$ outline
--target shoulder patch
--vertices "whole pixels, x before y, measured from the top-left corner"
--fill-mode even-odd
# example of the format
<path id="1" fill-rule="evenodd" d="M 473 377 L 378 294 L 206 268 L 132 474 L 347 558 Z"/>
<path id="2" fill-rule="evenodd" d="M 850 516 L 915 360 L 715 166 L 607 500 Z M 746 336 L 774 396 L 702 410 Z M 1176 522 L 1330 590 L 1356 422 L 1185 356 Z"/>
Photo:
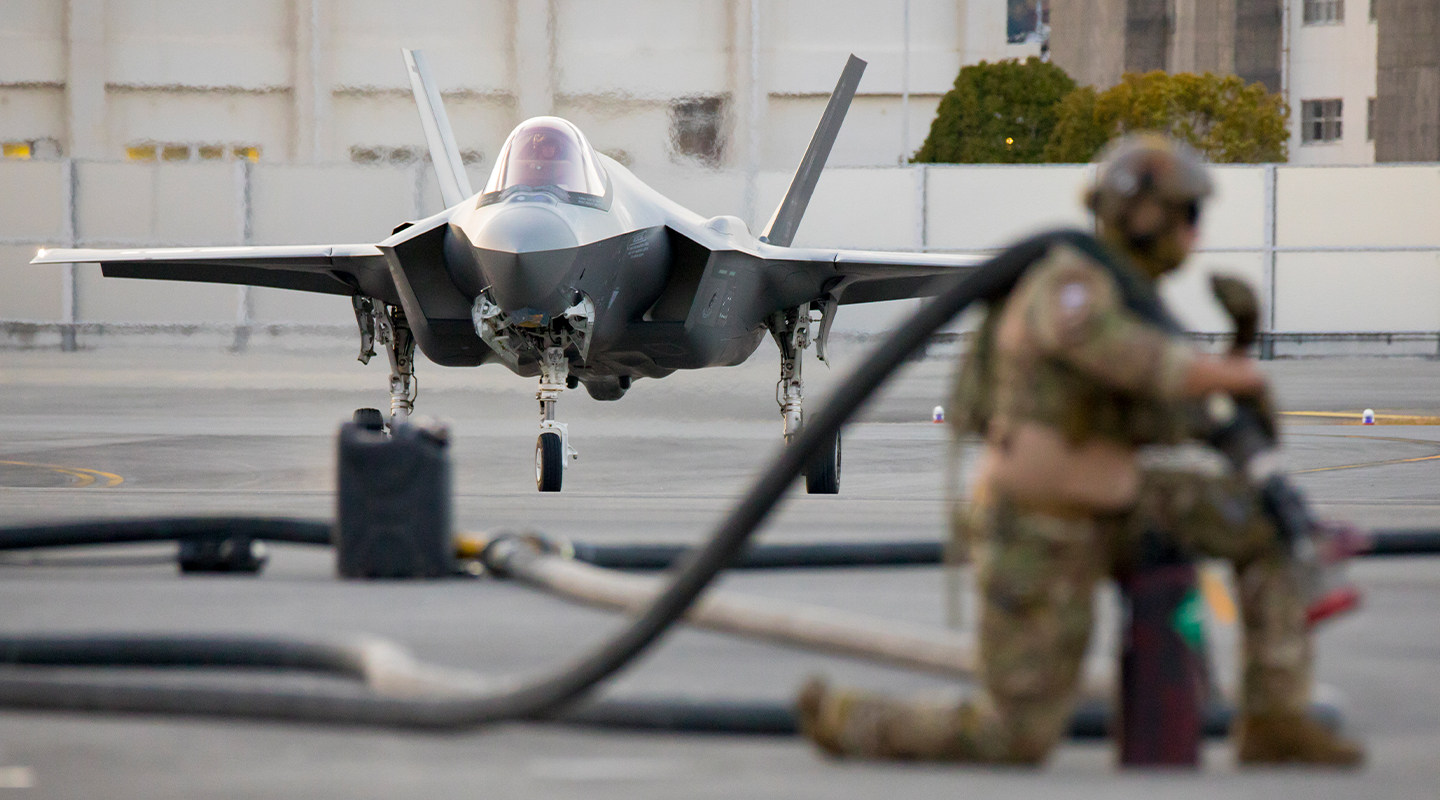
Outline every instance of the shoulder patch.
<path id="1" fill-rule="evenodd" d="M 1088 305 L 1090 292 L 1084 283 L 1077 281 L 1072 281 L 1062 285 L 1059 296 L 1059 300 L 1062 310 L 1073 313 L 1081 310 Z"/>

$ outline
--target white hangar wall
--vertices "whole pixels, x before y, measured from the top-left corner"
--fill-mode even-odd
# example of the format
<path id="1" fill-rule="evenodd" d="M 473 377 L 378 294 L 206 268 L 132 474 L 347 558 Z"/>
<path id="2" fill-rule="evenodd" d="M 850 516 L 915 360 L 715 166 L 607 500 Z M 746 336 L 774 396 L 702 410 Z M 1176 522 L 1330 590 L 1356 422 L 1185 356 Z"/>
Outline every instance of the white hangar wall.
<path id="1" fill-rule="evenodd" d="M 74 243 L 81 246 L 201 245 L 379 241 L 398 223 L 440 210 L 429 166 L 296 165 L 229 163 L 148 163 L 56 160 L 0 162 L 0 321 L 67 322 L 67 296 L 74 320 L 84 322 L 296 322 L 344 325 L 353 321 L 346 299 L 254 288 L 242 304 L 236 287 L 102 278 L 92 264 L 77 267 L 71 296 L 64 267 L 27 265 L 36 248 Z M 1440 185 L 1440 167 L 1432 165 L 1347 167 L 1241 166 L 1215 168 L 1217 195 L 1205 212 L 1200 251 L 1189 267 L 1167 282 L 1166 292 L 1189 327 L 1198 331 L 1224 331 L 1226 322 L 1208 297 L 1206 274 L 1216 270 L 1243 275 L 1267 297 L 1271 329 L 1283 332 L 1440 331 Z M 1094 169 L 1088 165 L 980 166 L 839 167 L 826 170 L 797 237 L 798 245 L 934 251 L 986 251 L 1044 227 L 1086 224 L 1078 200 Z M 673 167 L 637 171 L 656 188 L 704 215 L 733 213 L 743 201 L 745 178 L 740 172 Z M 900 313 L 895 303 L 879 308 L 847 307 L 837 322 L 842 329 L 883 329 Z M 757 178 L 758 207 L 773 208 L 789 181 L 788 173 L 767 170 Z M 486 177 L 477 166 L 470 177 L 476 186 Z"/>
<path id="2" fill-rule="evenodd" d="M 229 5 L 210 0 L 0 0 L 0 142 L 66 157 L 116 160 L 147 146 L 190 147 L 255 148 L 260 162 L 324 163 L 376 157 L 395 162 L 423 143 L 398 48 L 424 48 L 449 109 L 459 147 L 478 163 L 488 163 L 504 134 L 526 117 L 556 113 L 575 118 L 599 147 L 644 168 L 696 161 L 728 168 L 783 169 L 798 158 L 814 125 L 810 110 L 832 89 L 849 52 L 871 62 L 853 113 L 866 124 L 847 127 L 834 153 L 834 164 L 894 165 L 922 142 L 940 96 L 950 88 L 961 64 L 1038 54 L 1039 44 L 1007 44 L 1004 0 L 408 0 L 255 0 Z M 712 128 L 722 144 L 708 153 L 677 147 L 668 133 L 695 99 L 713 101 L 694 122 Z"/>

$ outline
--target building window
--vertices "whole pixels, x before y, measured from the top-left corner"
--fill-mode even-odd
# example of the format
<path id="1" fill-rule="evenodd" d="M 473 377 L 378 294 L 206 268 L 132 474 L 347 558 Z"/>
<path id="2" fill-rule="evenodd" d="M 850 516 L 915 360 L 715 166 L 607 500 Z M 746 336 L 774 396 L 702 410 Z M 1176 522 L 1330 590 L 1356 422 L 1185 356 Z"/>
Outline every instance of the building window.
<path id="1" fill-rule="evenodd" d="M 723 157 L 723 146 L 724 100 L 720 97 L 702 97 L 675 100 L 671 108 L 671 144 L 676 154 L 697 160 L 709 166 L 719 166 Z"/>
<path id="2" fill-rule="evenodd" d="M 213 161 L 232 159 L 236 160 L 259 161 L 260 147 L 255 145 L 239 145 L 168 143 L 140 142 L 126 147 L 126 158 L 131 161 L 152 162 L 159 160 L 170 162 L 186 162 L 194 160 Z"/>
<path id="3" fill-rule="evenodd" d="M 1344 20 L 1344 0 L 1304 0 L 1303 15 L 1303 24 L 1310 25 L 1341 24 Z"/>
<path id="4" fill-rule="evenodd" d="M 1340 99 L 1302 100 L 1302 119 L 1301 132 L 1302 144 L 1334 142 L 1342 139 L 1342 123 L 1343 101 Z"/>
<path id="5" fill-rule="evenodd" d="M 0 154 L 5 159 L 25 160 L 38 159 L 55 159 L 60 157 L 61 153 L 59 144 L 56 140 L 48 138 L 26 141 L 9 141 L 0 143 Z"/>
<path id="6" fill-rule="evenodd" d="M 1043 44 L 1047 43 L 1050 30 L 1049 17 L 1049 4 L 1043 0 L 1006 0 L 1007 10 L 1007 41 L 1012 44 L 1023 43 L 1034 43 Z"/>
<path id="7" fill-rule="evenodd" d="M 1374 135 L 1376 116 L 1376 98 L 1367 98 L 1367 111 L 1366 142 L 1374 142 Z"/>
<path id="8" fill-rule="evenodd" d="M 417 147 L 411 146 L 397 146 L 399 147 L 355 145 L 349 148 L 350 159 L 353 163 L 366 165 L 383 164 L 406 165 L 429 159 L 428 153 Z M 470 165 L 483 163 L 483 152 L 473 149 L 466 149 L 459 151 L 462 164 Z"/>

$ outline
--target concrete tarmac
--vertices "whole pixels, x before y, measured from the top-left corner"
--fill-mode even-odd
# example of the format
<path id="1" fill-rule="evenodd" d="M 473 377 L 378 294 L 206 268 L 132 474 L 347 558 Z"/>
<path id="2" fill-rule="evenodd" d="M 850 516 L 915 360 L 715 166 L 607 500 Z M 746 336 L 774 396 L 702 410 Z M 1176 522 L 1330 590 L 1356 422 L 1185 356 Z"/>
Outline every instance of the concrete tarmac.
<path id="1" fill-rule="evenodd" d="M 1433 797 L 1440 773 L 1440 562 L 1410 559 L 1359 563 L 1352 572 L 1366 592 L 1366 607 L 1320 634 L 1318 678 L 1345 694 L 1348 730 L 1371 746 L 1371 764 L 1360 774 L 1235 769 L 1227 743 L 1212 743 L 1201 775 L 1117 774 L 1106 743 L 1066 743 L 1044 771 L 850 763 L 821 759 L 801 740 L 765 737 L 660 735 L 520 723 L 445 735 L 136 717 L 0 713 L 0 793 L 39 797 L 637 797 L 1029 796 L 1034 797 Z M 385 368 L 355 364 L 353 351 L 293 339 L 258 343 L 244 355 L 187 347 L 107 347 L 70 354 L 36 350 L 0 350 L 0 524 L 88 517 L 230 513 L 332 517 L 334 429 L 356 407 L 384 404 Z M 581 458 L 566 473 L 564 493 L 541 496 L 533 485 L 534 383 L 494 366 L 460 371 L 421 363 L 419 412 L 445 418 L 453 427 L 457 526 L 468 531 L 522 526 L 582 541 L 700 542 L 779 447 L 776 353 L 768 343 L 744 366 L 641 381 L 618 403 L 598 403 L 581 390 L 564 394 L 559 409 Z M 340 582 L 328 550 L 278 546 L 261 578 L 178 577 L 167 546 L 0 557 L 0 631 L 234 632 L 320 636 L 366 632 L 402 642 L 424 660 L 494 674 L 522 674 L 559 665 L 615 630 L 622 620 L 494 580 L 393 583 Z M 1440 425 L 1350 425 L 1367 406 L 1392 423 L 1440 415 L 1440 363 L 1415 359 L 1336 359 L 1268 363 L 1285 410 L 1353 415 L 1286 417 L 1287 463 L 1325 515 L 1380 527 L 1440 527 Z M 842 495 L 816 498 L 795 490 L 761 534 L 764 541 L 937 538 L 943 534 L 945 430 L 927 420 L 948 391 L 950 360 L 936 357 L 911 364 L 846 432 Z M 605 694 L 787 699 L 808 673 L 823 672 L 842 682 L 898 691 L 950 691 L 952 687 L 926 676 L 682 629 L 602 688 Z M 933 626 L 948 624 L 940 569 L 748 573 L 724 578 L 727 587 Z M 863 347 L 850 344 L 829 370 L 810 359 L 804 366 L 813 409 Z M 1093 644 L 1092 667 L 1104 669 L 1115 648 L 1113 596 L 1101 594 L 1107 613 Z M 1217 616 L 1211 623 L 1222 680 L 1233 683 L 1234 629 Z"/>

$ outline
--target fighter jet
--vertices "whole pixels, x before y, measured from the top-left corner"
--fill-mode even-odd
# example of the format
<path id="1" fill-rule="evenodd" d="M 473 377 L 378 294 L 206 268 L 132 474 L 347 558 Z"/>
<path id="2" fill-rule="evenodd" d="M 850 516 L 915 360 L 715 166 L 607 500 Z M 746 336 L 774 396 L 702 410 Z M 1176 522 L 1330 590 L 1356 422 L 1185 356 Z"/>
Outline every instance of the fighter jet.
<path id="1" fill-rule="evenodd" d="M 560 491 L 565 467 L 574 456 L 567 426 L 555 417 L 561 391 L 583 385 L 596 400 L 619 400 L 637 378 L 662 378 L 677 370 L 738 365 L 753 354 L 768 331 L 780 349 L 779 403 L 787 442 L 803 425 L 802 353 L 813 344 L 821 361 L 839 305 L 928 295 L 938 276 L 961 273 L 979 262 L 965 256 L 790 247 L 866 64 L 852 54 L 782 202 L 758 238 L 735 216 L 702 217 L 659 194 L 617 162 L 597 152 L 575 124 L 550 115 L 522 121 L 501 147 L 488 181 L 477 195 L 469 185 L 449 123 L 422 52 L 402 51 L 446 209 L 426 219 L 403 222 L 379 243 L 290 246 L 41 250 L 33 264 L 95 262 L 110 277 L 244 284 L 350 296 L 357 320 L 364 363 L 382 346 L 390 362 L 390 424 L 404 421 L 414 410 L 414 347 L 436 364 L 459 367 L 499 363 L 521 376 L 539 378 L 540 429 L 535 452 L 537 489 Z M 839 436 L 806 474 L 809 493 L 839 492 L 841 443 Z M 382 430 L 387 422 L 377 409 L 359 409 L 355 421 Z"/>

